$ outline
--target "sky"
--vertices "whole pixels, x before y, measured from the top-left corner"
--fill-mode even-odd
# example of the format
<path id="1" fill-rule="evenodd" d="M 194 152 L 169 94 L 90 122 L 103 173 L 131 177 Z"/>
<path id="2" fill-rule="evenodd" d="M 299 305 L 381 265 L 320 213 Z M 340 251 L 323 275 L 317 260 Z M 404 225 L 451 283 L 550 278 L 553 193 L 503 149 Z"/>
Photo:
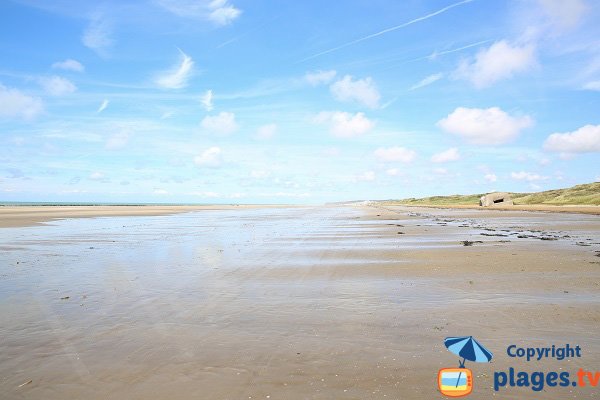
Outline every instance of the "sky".
<path id="1" fill-rule="evenodd" d="M 589 0 L 428 0 L 303 0 L 166 0 L 74 1 L 9 0 L 0 2 L 0 201 L 200 203 L 310 203 L 370 199 L 388 199 L 497 191 L 528 192 L 600 181 L 600 3 Z"/>

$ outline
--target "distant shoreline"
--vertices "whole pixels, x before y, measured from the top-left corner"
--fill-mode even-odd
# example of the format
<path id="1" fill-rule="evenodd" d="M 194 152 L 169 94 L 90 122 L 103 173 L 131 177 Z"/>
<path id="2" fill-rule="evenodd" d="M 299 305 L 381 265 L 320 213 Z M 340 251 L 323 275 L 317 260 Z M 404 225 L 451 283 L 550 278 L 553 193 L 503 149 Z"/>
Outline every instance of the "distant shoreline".
<path id="1" fill-rule="evenodd" d="M 152 216 L 167 215 L 185 212 L 208 210 L 229 210 L 255 208 L 290 207 L 295 206 L 267 205 L 52 205 L 8 205 L 0 206 L 0 228 L 32 226 L 67 218 L 83 218 L 125 216 Z"/>

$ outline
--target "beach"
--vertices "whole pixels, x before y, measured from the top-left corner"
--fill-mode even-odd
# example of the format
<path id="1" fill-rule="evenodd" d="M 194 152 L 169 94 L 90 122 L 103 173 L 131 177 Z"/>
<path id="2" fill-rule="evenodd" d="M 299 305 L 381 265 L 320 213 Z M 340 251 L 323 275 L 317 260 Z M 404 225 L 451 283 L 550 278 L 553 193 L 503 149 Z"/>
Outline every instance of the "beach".
<path id="1" fill-rule="evenodd" d="M 475 377 L 472 398 L 529 399 L 592 399 L 600 397 L 600 387 L 551 387 L 538 392 L 526 387 L 492 388 L 494 372 L 513 368 L 525 371 L 555 371 L 600 370 L 600 256 L 600 216 L 589 214 L 408 207 L 365 202 L 319 206 L 278 207 L 196 206 L 69 208 L 0 208 L 0 339 L 0 392 L 5 399 L 123 398 L 134 399 L 443 399 L 437 388 L 438 369 L 459 367 L 459 358 L 444 347 L 446 336 L 473 336 L 495 354 L 491 363 L 466 362 Z M 568 343 L 581 346 L 582 358 L 528 362 L 507 356 L 507 346 L 556 346 Z"/>

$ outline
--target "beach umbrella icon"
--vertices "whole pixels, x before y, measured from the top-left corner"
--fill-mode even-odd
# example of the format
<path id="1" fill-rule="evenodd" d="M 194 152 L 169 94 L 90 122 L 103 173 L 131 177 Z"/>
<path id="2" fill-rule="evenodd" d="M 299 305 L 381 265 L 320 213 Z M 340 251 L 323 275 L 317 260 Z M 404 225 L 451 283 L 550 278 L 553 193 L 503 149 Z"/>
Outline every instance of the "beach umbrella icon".
<path id="1" fill-rule="evenodd" d="M 471 336 L 465 336 L 463 337 L 449 337 L 444 340 L 445 345 L 449 351 L 463 358 L 462 362 L 460 362 L 460 368 L 464 368 L 464 364 L 466 360 L 474 362 L 487 362 L 491 361 L 493 354 Z"/>
<path id="2" fill-rule="evenodd" d="M 466 360 L 474 362 L 490 362 L 493 356 L 493 354 L 471 336 L 465 336 L 463 337 L 449 337 L 444 340 L 444 343 L 448 350 L 462 358 L 459 368 L 465 368 L 464 364 Z M 457 386 L 460 379 L 460 372 L 457 381 Z"/>

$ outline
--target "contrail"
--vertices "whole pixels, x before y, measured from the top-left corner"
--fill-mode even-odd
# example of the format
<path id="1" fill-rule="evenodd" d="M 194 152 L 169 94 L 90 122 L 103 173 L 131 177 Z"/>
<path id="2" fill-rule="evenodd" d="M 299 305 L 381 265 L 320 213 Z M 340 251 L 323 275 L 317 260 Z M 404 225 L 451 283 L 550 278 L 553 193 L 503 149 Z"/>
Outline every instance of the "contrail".
<path id="1" fill-rule="evenodd" d="M 474 1 L 475 0 L 465 0 L 455 3 L 429 14 L 412 20 L 397 26 L 391 27 L 376 33 L 363 37 L 341 45 L 318 53 L 310 56 L 303 59 L 298 62 L 299 63 L 333 52 L 352 45 L 402 28 L 406 27 L 413 24 L 430 18 L 445 12 L 455 7 Z"/>
<path id="2" fill-rule="evenodd" d="M 425 56 L 421 56 L 416 58 L 405 60 L 399 63 L 393 65 L 387 68 L 382 69 L 385 70 L 389 70 L 405 64 L 423 60 L 429 60 L 434 59 L 439 56 L 456 52 L 481 45 L 493 41 L 490 39 L 481 41 L 469 44 L 461 47 L 443 51 L 439 52 L 434 51 L 432 54 Z"/>
<path id="3" fill-rule="evenodd" d="M 438 52 L 433 52 L 430 56 L 424 57 L 427 58 L 434 58 L 438 56 L 456 52 L 484 44 L 489 42 L 493 40 L 484 40 L 478 42 L 467 45 L 462 47 L 444 51 Z"/>

